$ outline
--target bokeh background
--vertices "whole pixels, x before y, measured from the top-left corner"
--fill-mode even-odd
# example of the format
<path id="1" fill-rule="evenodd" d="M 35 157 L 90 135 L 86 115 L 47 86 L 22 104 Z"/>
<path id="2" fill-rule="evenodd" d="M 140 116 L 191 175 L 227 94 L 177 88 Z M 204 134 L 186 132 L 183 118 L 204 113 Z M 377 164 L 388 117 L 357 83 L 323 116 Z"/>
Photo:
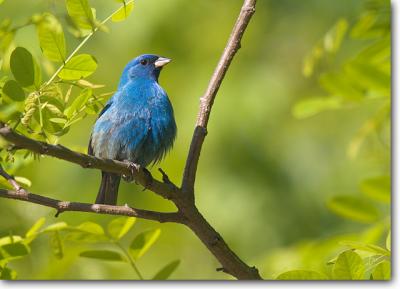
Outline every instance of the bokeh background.
<path id="1" fill-rule="evenodd" d="M 359 233 L 369 226 L 340 218 L 327 209 L 326 202 L 337 194 L 359 195 L 359 182 L 367 177 L 389 172 L 388 155 L 378 151 L 361 150 L 357 157 L 350 158 L 346 152 L 350 142 L 375 107 L 374 102 L 352 108 L 324 112 L 312 117 L 298 120 L 291 111 L 297 100 L 320 93 L 316 79 L 305 78 L 302 73 L 303 59 L 326 32 L 343 16 L 352 24 L 358 19 L 366 1 L 296 0 L 258 0 L 257 9 L 242 42 L 242 47 L 234 60 L 217 96 L 209 124 L 209 130 L 200 159 L 196 188 L 196 202 L 201 212 L 243 260 L 258 267 L 265 278 L 272 278 L 289 269 L 316 269 L 325 265 L 331 253 L 341 249 L 334 236 Z M 172 62 L 161 72 L 160 83 L 168 93 L 174 107 L 178 130 L 178 136 L 173 149 L 160 165 L 175 183 L 180 183 L 201 96 L 220 56 L 242 3 L 238 1 L 137 0 L 131 16 L 125 22 L 109 24 L 110 33 L 98 32 L 81 50 L 96 56 L 99 65 L 97 70 L 88 80 L 106 85 L 103 92 L 115 90 L 122 70 L 128 61 L 141 53 L 153 53 L 172 58 Z M 161 237 L 150 251 L 137 263 L 144 275 L 150 276 L 166 263 L 175 259 L 182 260 L 172 279 L 227 279 L 231 278 L 215 270 L 219 264 L 192 232 L 180 225 L 139 220 L 130 234 L 149 228 L 162 228 Z M 32 242 L 32 254 L 11 264 L 21 279 L 135 279 L 131 268 L 123 264 L 79 258 L 78 252 L 87 245 L 66 244 L 64 259 L 56 259 L 49 250 L 47 238 L 43 236 Z M 17 172 L 32 181 L 32 192 L 64 200 L 93 202 L 100 183 L 100 173 L 47 157 L 42 157 Z M 106 224 L 112 217 L 81 213 L 63 213 L 55 220 L 54 210 L 12 200 L 0 199 L 0 235 L 22 234 L 40 217 L 46 217 L 48 223 L 63 221 L 73 225 L 88 220 Z M 66 13 L 63 1 L 37 1 L 11 0 L 0 5 L 0 20 L 11 15 L 14 23 L 21 24 L 34 13 L 49 11 L 61 16 Z M 147 209 L 167 211 L 175 209 L 172 204 L 134 184 L 123 183 L 120 188 L 119 203 Z M 84 151 L 96 116 L 91 116 L 71 128 L 70 132 L 60 139 L 60 144 Z M 28 48 L 38 59 L 41 54 L 34 27 L 26 27 L 18 32 L 15 44 Z M 102 19 L 117 7 L 116 1 L 90 1 L 97 11 L 97 18 Z M 340 57 L 344 57 L 357 48 L 355 44 L 345 42 Z M 68 51 L 72 51 L 79 42 L 66 31 Z M 156 177 L 160 177 L 155 166 L 152 170 Z M 330 246 L 326 251 L 320 246 Z"/>

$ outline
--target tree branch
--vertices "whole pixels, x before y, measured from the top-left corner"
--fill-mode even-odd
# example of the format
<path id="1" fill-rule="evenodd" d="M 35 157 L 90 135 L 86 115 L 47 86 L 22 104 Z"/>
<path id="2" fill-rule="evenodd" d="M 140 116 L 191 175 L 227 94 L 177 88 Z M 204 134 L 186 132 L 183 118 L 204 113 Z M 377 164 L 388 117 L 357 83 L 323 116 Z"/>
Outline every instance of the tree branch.
<path id="1" fill-rule="evenodd" d="M 149 172 L 144 170 L 144 169 L 125 162 L 107 159 L 103 159 L 73 151 L 61 145 L 53 145 L 43 142 L 34 140 L 15 132 L 9 127 L 0 122 L 0 135 L 6 140 L 14 144 L 20 149 L 26 149 L 38 154 L 51 156 L 80 165 L 84 168 L 97 169 L 122 175 L 131 175 L 140 184 L 146 188 L 167 199 L 172 199 L 176 198 L 179 191 L 177 187 L 170 182 L 168 183 L 162 183 L 153 178 Z"/>
<path id="2" fill-rule="evenodd" d="M 213 104 L 217 93 L 227 71 L 235 55 L 241 46 L 240 42 L 247 26 L 251 18 L 255 11 L 256 0 L 245 0 L 225 48 L 210 81 L 207 89 L 200 101 L 200 106 L 197 118 L 196 125 L 190 147 L 185 167 L 182 183 L 182 189 L 184 193 L 192 195 L 194 194 L 194 186 L 197 168 L 201 150 L 204 140 L 207 134 L 207 126 Z"/>
<path id="3" fill-rule="evenodd" d="M 131 216 L 161 222 L 167 222 L 184 223 L 184 217 L 178 212 L 169 213 L 165 212 L 159 212 L 137 209 L 126 206 L 117 206 L 97 204 L 82 203 L 78 202 L 63 201 L 46 197 L 39 195 L 30 193 L 25 190 L 14 191 L 10 190 L 0 189 L 0 197 L 24 201 L 37 204 L 44 206 L 53 208 L 57 210 L 57 215 L 60 213 L 69 211 L 86 212 L 101 214 L 116 215 Z"/>
<path id="4" fill-rule="evenodd" d="M 172 222 L 181 223 L 189 227 L 199 238 L 209 250 L 218 260 L 222 266 L 218 271 L 223 271 L 239 279 L 261 279 L 257 269 L 246 264 L 232 251 L 220 235 L 206 220 L 197 209 L 194 200 L 194 186 L 197 167 L 203 142 L 207 133 L 207 126 L 212 106 L 218 90 L 233 58 L 240 47 L 240 42 L 247 26 L 255 10 L 256 0 L 245 0 L 224 51 L 211 79 L 208 87 L 200 102 L 200 107 L 194 132 L 187 159 L 182 181 L 181 189 L 171 183 L 167 175 L 162 171 L 164 182 L 157 181 L 144 169 L 119 161 L 102 159 L 72 151 L 60 145 L 52 145 L 34 140 L 14 132 L 4 124 L 0 122 L 0 135 L 19 148 L 27 149 L 36 153 L 51 156 L 81 165 L 84 168 L 90 168 L 132 176 L 139 184 L 161 196 L 172 201 L 178 208 L 178 212 L 172 213 L 155 212 L 130 208 L 126 206 L 112 206 L 61 201 L 33 194 L 21 189 L 12 177 L 2 170 L 2 174 L 14 187 L 16 191 L 0 189 L 0 197 L 22 200 L 54 208 L 59 212 L 68 211 L 74 211 L 91 212 L 103 214 L 124 215 L 154 220 L 161 222 Z"/>

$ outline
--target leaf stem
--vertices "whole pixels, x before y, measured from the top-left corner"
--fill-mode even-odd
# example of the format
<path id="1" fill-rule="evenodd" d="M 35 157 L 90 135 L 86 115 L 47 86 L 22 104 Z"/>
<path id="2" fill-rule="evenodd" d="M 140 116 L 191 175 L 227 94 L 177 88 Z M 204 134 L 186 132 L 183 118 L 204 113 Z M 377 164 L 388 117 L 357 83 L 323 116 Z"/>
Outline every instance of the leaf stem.
<path id="1" fill-rule="evenodd" d="M 136 264 L 127 251 L 118 241 L 113 242 L 117 245 L 127 258 L 131 266 L 134 270 L 138 276 L 140 280 L 144 280 L 143 276 L 140 272 Z"/>
<path id="2" fill-rule="evenodd" d="M 93 29 L 82 41 L 67 58 L 56 71 L 44 85 L 42 88 L 46 87 L 52 83 L 59 73 L 71 59 L 83 46 L 94 34 L 94 33 L 98 31 L 100 27 L 109 21 L 121 8 L 119 8 L 116 10 L 101 22 L 100 23 L 100 24 L 93 28 Z M 127 5 L 131 3 L 135 0 L 131 0 L 126 3 L 126 5 Z"/>

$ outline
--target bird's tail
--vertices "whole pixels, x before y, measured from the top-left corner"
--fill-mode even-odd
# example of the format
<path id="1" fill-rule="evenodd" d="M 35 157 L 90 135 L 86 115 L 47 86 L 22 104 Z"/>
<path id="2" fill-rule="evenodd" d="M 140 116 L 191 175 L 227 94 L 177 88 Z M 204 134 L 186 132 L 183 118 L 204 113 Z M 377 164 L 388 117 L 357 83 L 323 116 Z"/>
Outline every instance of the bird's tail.
<path id="1" fill-rule="evenodd" d="M 101 184 L 96 200 L 96 204 L 101 204 L 116 205 L 117 201 L 118 194 L 118 190 L 120 182 L 121 176 L 117 175 L 118 174 L 108 173 L 102 172 L 102 179 Z"/>

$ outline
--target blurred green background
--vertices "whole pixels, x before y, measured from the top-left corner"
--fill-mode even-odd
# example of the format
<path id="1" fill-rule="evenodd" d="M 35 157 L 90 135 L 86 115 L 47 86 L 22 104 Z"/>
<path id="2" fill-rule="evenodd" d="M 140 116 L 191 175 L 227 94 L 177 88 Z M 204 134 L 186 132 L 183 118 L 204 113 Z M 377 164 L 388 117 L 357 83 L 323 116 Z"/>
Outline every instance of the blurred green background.
<path id="1" fill-rule="evenodd" d="M 272 278 L 289 269 L 315 269 L 325 264 L 332 249 L 320 254 L 309 247 L 329 239 L 336 251 L 341 247 L 332 237 L 360 232 L 369 226 L 340 218 L 327 209 L 326 202 L 337 194 L 359 195 L 359 182 L 368 177 L 389 173 L 388 151 L 361 149 L 357 157 L 350 158 L 346 152 L 350 141 L 377 105 L 373 101 L 353 108 L 324 112 L 312 117 L 299 120 L 292 116 L 292 108 L 298 100 L 321 93 L 318 82 L 302 75 L 303 59 L 330 28 L 342 17 L 354 24 L 367 1 L 296 0 L 258 0 L 256 12 L 245 34 L 241 48 L 224 80 L 213 107 L 207 136 L 200 160 L 196 186 L 196 201 L 199 209 L 237 254 L 249 264 L 258 266 L 264 278 Z M 175 183 L 180 183 L 197 113 L 199 102 L 223 49 L 242 2 L 229 0 L 206 1 L 167 0 L 137 0 L 131 16 L 125 22 L 109 24 L 110 33 L 98 32 L 81 50 L 94 55 L 98 61 L 98 69 L 88 80 L 106 85 L 104 92 L 115 90 L 122 70 L 128 61 L 142 53 L 153 53 L 172 58 L 172 62 L 161 72 L 160 83 L 168 93 L 174 107 L 178 130 L 178 136 L 173 149 L 160 165 Z M 162 228 L 161 238 L 138 264 L 145 276 L 153 275 L 163 264 L 175 259 L 182 260 L 172 279 L 225 279 L 230 277 L 214 270 L 220 265 L 191 231 L 180 225 L 139 220 L 130 234 L 149 228 Z M 65 257 L 59 261 L 50 253 L 47 237 L 40 237 L 32 243 L 32 254 L 23 259 L 14 261 L 11 266 L 21 279 L 134 279 L 131 268 L 123 264 L 101 262 L 77 257 L 81 246 L 66 244 Z M 100 173 L 48 157 L 43 157 L 17 172 L 33 182 L 30 191 L 63 200 L 93 202 L 100 183 Z M 89 220 L 106 224 L 112 217 L 81 213 L 63 213 L 55 220 L 54 210 L 12 200 L 0 199 L 0 236 L 23 233 L 40 217 L 45 216 L 48 222 L 65 221 L 73 225 Z M 34 13 L 51 11 L 62 18 L 66 11 L 63 1 L 35 1 L 11 0 L 0 5 L 0 20 L 9 16 L 16 25 L 21 24 Z M 172 204 L 134 184 L 123 183 L 120 188 L 119 203 L 141 208 L 166 211 L 175 209 Z M 86 148 L 95 116 L 91 116 L 71 128 L 70 132 L 60 139 L 61 144 L 80 151 Z M 38 60 L 41 56 L 34 27 L 26 27 L 18 32 L 15 44 L 29 49 Z M 103 19 L 119 6 L 116 1 L 90 1 L 97 11 L 97 18 Z M 345 41 L 338 58 L 344 58 L 358 49 L 356 44 Z M 68 50 L 72 51 L 79 42 L 65 30 Z M 161 178 L 155 166 L 152 170 L 155 176 Z M 312 253 L 303 258 L 305 252 Z"/>

